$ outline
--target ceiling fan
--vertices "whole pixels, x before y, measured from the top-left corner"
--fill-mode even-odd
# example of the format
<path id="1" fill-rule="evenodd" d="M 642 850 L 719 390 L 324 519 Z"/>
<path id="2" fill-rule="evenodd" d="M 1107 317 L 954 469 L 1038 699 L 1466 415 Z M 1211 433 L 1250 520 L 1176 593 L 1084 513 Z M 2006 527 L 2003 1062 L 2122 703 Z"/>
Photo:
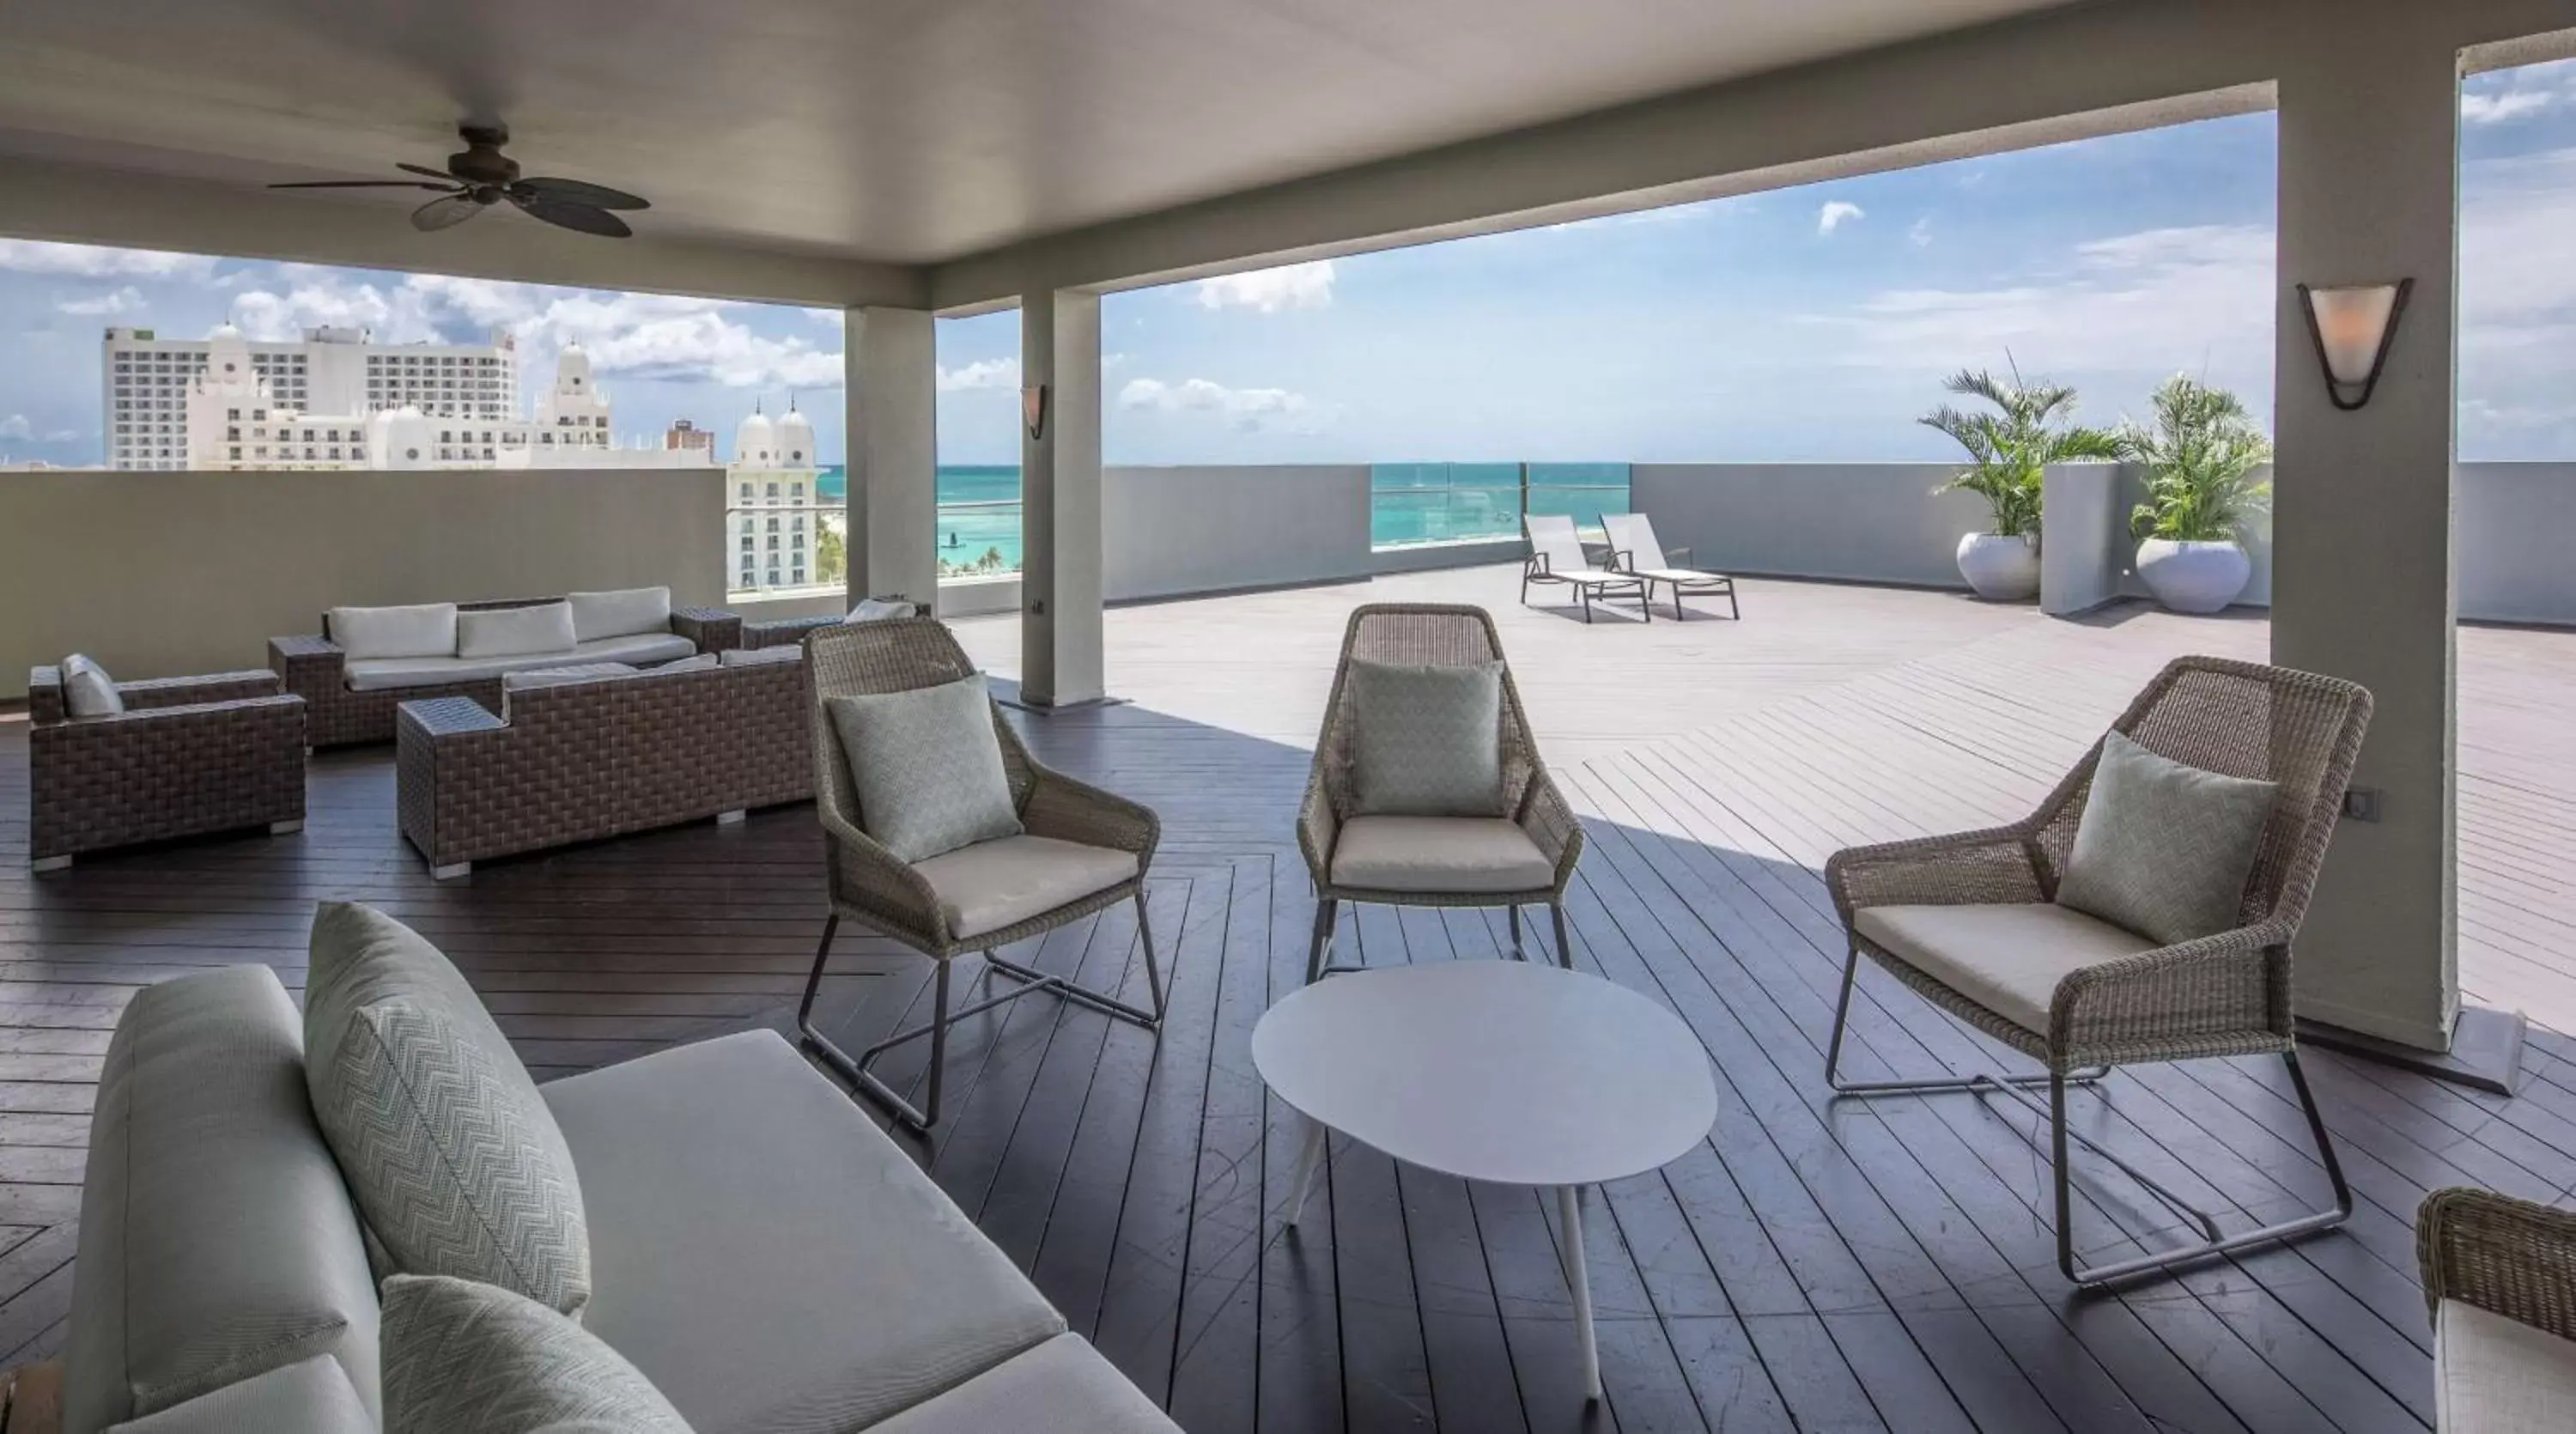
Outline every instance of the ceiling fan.
<path id="1" fill-rule="evenodd" d="M 500 151 L 510 138 L 506 126 L 466 124 L 458 126 L 467 149 L 449 156 L 445 171 L 400 162 L 395 167 L 426 179 L 373 181 L 327 181 L 271 184 L 272 189 L 410 188 L 438 191 L 440 195 L 412 211 L 411 222 L 418 231 L 436 231 L 452 227 L 505 200 L 537 219 L 584 233 L 608 237 L 630 237 L 632 229 L 612 211 L 648 209 L 647 200 L 612 188 L 571 179 L 521 176 L 519 164 Z"/>

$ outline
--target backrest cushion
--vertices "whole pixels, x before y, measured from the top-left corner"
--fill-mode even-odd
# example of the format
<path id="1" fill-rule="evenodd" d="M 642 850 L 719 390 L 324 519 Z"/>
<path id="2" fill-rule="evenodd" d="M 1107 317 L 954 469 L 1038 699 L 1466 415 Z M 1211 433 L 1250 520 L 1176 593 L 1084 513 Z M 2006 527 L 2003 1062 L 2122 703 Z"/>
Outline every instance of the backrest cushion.
<path id="1" fill-rule="evenodd" d="M 650 675 L 696 672 L 716 669 L 722 665 L 720 655 L 712 652 L 702 652 L 688 657 L 657 665 L 648 670 Z"/>
<path id="2" fill-rule="evenodd" d="M 616 1431 L 620 1434 L 690 1434 L 687 1423 L 645 1376 L 597 1336 L 549 1308 L 504 1289 L 456 1279 L 397 1275 L 384 1285 L 386 1434 L 454 1434 L 459 1431 L 517 1434 L 544 1431 Z"/>
<path id="3" fill-rule="evenodd" d="M 572 608 L 567 601 L 514 607 L 466 611 L 459 614 L 455 650 L 459 657 L 471 659 L 573 651 L 577 641 Z"/>
<path id="4" fill-rule="evenodd" d="M 552 687 L 635 676 L 642 670 L 627 663 L 599 662 L 509 672 L 502 675 L 504 693 L 544 687 Z"/>
<path id="5" fill-rule="evenodd" d="M 726 667 L 763 665 L 799 662 L 804 658 L 803 649 L 799 646 L 773 646 L 775 647 L 726 649 L 719 654 L 721 664 Z"/>
<path id="6" fill-rule="evenodd" d="M 1351 815 L 1490 817 L 1504 815 L 1501 760 L 1502 668 L 1500 661 L 1458 666 L 1409 666 L 1352 660 L 1346 678 L 1351 709 Z"/>
<path id="7" fill-rule="evenodd" d="M 368 607 L 333 607 L 328 614 L 329 637 L 349 659 L 429 657 L 456 655 L 460 613 L 453 602 L 406 606 Z"/>
<path id="8" fill-rule="evenodd" d="M 591 1291 L 588 1235 L 578 1178 L 559 1129 L 530 1077 L 463 978 L 432 945 L 398 922 L 357 904 L 324 903 L 314 925 L 306 1015 L 307 1072 L 315 1113 L 364 1216 L 392 1271 L 456 1275 L 510 1288 L 577 1317 Z"/>
<path id="9" fill-rule="evenodd" d="M 570 593 L 567 598 L 577 640 L 584 642 L 613 637 L 669 631 L 672 611 L 671 593 L 667 585 L 620 590 Z"/>
<path id="10" fill-rule="evenodd" d="M 318 1355 L 336 1361 L 369 1415 L 377 1406 L 377 1303 L 357 1214 L 307 1099 L 298 1014 L 273 971 L 259 964 L 190 973 L 135 994 L 110 1040 L 93 1115 L 66 1350 L 65 1430 L 88 1434 Z"/>
<path id="11" fill-rule="evenodd" d="M 863 829 L 903 861 L 918 861 L 982 841 L 1018 835 L 1023 831 L 1005 772 L 984 677 L 972 673 L 953 682 L 908 691 L 831 697 L 826 705 L 849 765 Z"/>
<path id="12" fill-rule="evenodd" d="M 125 703 L 117 684 L 96 661 L 83 654 L 76 653 L 65 658 L 60 665 L 66 712 L 70 717 L 79 718 L 115 715 L 125 711 Z"/>
<path id="13" fill-rule="evenodd" d="M 111 1434 L 308 1434 L 377 1434 L 378 1421 L 359 1397 L 340 1362 L 324 1354 L 278 1368 L 115 1427 Z"/>
<path id="14" fill-rule="evenodd" d="M 2248 882 L 2276 798 L 2276 783 L 2210 772 L 2163 758 L 2116 731 L 2106 734 L 2056 899 L 2060 903 L 2169 946 L 2236 926 Z"/>

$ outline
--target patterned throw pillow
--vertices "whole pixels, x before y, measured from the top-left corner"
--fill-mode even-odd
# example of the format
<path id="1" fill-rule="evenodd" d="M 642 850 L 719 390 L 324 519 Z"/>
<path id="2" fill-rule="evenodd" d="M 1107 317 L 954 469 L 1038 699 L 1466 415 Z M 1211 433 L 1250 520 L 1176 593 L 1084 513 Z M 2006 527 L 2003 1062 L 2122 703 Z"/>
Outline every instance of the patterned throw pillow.
<path id="1" fill-rule="evenodd" d="M 314 1110 L 389 1271 L 459 1275 L 508 1287 L 576 1316 L 589 1298 L 589 1253 L 582 1198 L 571 1156 L 548 1106 L 467 982 L 436 948 L 407 927 L 361 904 L 325 902 L 316 914 L 306 997 L 306 1078 Z"/>
<path id="2" fill-rule="evenodd" d="M 1492 817 L 1503 816 L 1501 744 L 1502 665 L 1499 661 L 1467 666 L 1404 666 L 1354 660 L 1349 673 L 1353 728 L 1351 784 L 1355 815 Z"/>
<path id="3" fill-rule="evenodd" d="M 832 697 L 826 704 L 851 769 L 863 829 L 903 861 L 918 861 L 980 842 L 1023 833 L 1005 772 L 983 676 L 972 674 L 951 683 L 903 692 Z"/>
<path id="4" fill-rule="evenodd" d="M 643 1374 L 598 1337 L 552 1310 L 504 1289 L 451 1278 L 397 1276 L 384 1283 L 381 1330 L 386 1434 L 606 1434 L 691 1434 L 688 1424 Z"/>
<path id="5" fill-rule="evenodd" d="M 2235 927 L 2243 897 L 2274 803 L 2278 784 L 2210 772 L 2161 757 L 2115 731 L 2106 735 L 2056 901 L 2168 946 Z"/>
<path id="6" fill-rule="evenodd" d="M 62 661 L 60 668 L 67 714 L 75 718 L 94 717 L 120 714 L 126 711 L 120 688 L 100 665 L 84 654 L 73 654 Z"/>

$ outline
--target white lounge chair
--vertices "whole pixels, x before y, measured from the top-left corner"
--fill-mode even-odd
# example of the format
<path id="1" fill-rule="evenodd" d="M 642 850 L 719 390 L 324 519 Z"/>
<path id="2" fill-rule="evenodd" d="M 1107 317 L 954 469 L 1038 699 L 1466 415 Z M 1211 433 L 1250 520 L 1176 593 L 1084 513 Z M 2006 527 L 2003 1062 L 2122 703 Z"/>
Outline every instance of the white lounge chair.
<path id="1" fill-rule="evenodd" d="M 1670 587 L 1677 621 L 1684 617 L 1680 600 L 1685 596 L 1726 596 L 1730 604 L 1730 618 L 1741 619 L 1731 576 L 1689 568 L 1690 549 L 1667 550 L 1658 542 L 1649 517 L 1643 513 L 1605 514 L 1602 521 L 1610 539 L 1612 568 L 1642 578 L 1650 595 L 1657 584 Z"/>
<path id="2" fill-rule="evenodd" d="M 1641 613 L 1649 622 L 1648 586 L 1638 574 L 1592 569 L 1571 517 L 1560 515 L 1524 515 L 1523 524 L 1531 549 L 1521 582 L 1521 601 L 1527 606 L 1531 583 L 1555 583 L 1573 586 L 1581 602 L 1585 623 L 1591 622 L 1593 601 L 1632 596 L 1639 603 Z"/>

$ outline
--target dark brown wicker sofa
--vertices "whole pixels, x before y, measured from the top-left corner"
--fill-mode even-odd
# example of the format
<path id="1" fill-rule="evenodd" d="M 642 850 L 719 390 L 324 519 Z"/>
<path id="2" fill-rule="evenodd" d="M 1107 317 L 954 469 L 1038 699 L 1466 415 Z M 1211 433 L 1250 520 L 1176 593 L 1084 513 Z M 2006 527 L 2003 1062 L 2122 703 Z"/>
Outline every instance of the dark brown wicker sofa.
<path id="1" fill-rule="evenodd" d="M 288 691 L 305 699 L 308 710 L 308 741 L 315 748 L 387 741 L 395 736 L 395 711 L 402 703 L 441 697 L 465 697 L 495 709 L 501 702 L 500 670 L 461 667 L 454 675 L 417 671 L 395 675 L 353 670 L 348 653 L 335 641 L 328 613 L 319 634 L 277 637 L 269 640 L 269 663 Z M 673 648 L 657 655 L 604 649 L 588 642 L 538 663 L 517 661 L 515 667 L 602 661 L 654 661 L 741 646 L 742 619 L 726 610 L 702 607 L 674 607 L 669 616 L 667 634 L 689 641 L 688 652 Z M 562 603 L 563 598 L 525 598 L 456 603 L 461 614 Z"/>
<path id="2" fill-rule="evenodd" d="M 397 710 L 398 814 L 402 833 L 442 878 L 463 875 L 478 861 L 706 818 L 732 819 L 751 809 L 807 799 L 813 792 L 810 685 L 805 664 L 798 660 L 729 665 L 694 671 L 651 671 L 508 691 L 488 707 L 471 696 L 405 700 Z"/>
<path id="3" fill-rule="evenodd" d="M 30 864 L 38 872 L 68 866 L 77 854 L 149 841 L 265 826 L 273 832 L 294 831 L 304 820 L 305 703 L 281 692 L 277 674 L 258 670 L 115 684 L 126 710 L 110 715 L 71 717 L 60 668 L 39 665 L 30 674 Z"/>

